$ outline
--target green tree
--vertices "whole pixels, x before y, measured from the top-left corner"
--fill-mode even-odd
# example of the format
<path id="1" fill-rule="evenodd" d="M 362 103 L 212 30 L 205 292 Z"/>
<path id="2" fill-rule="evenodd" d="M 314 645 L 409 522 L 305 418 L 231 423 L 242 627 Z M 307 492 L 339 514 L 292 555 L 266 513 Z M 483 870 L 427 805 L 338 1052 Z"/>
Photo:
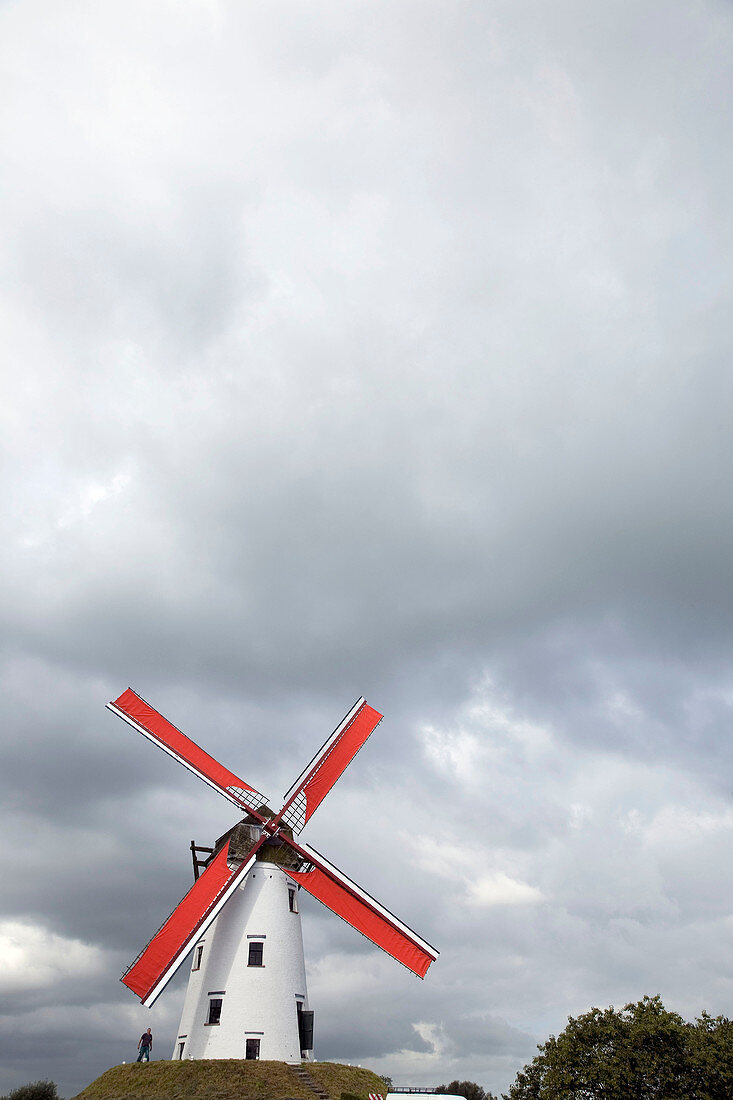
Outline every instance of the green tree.
<path id="1" fill-rule="evenodd" d="M 447 1084 L 437 1086 L 434 1091 L 439 1094 L 447 1094 L 464 1097 L 467 1100 L 496 1100 L 493 1094 L 484 1090 L 481 1086 L 474 1082 L 470 1081 L 465 1081 L 453 1080 Z"/>
<path id="2" fill-rule="evenodd" d="M 59 1100 L 56 1083 L 48 1080 L 40 1080 L 19 1087 L 8 1094 L 8 1096 L 0 1098 L 0 1100 Z"/>
<path id="3" fill-rule="evenodd" d="M 733 1021 L 721 1016 L 713 1018 L 704 1012 L 690 1029 L 689 1054 L 691 1076 L 693 1083 L 693 1091 L 691 1095 L 697 1100 L 729 1100 L 733 1095 Z"/>
<path id="4" fill-rule="evenodd" d="M 569 1018 L 567 1028 L 557 1037 L 552 1036 L 538 1048 L 539 1054 L 518 1075 L 504 1100 L 729 1100 L 733 1095 L 733 1023 L 722 1017 L 712 1018 L 705 1014 L 693 1024 L 686 1023 L 678 1014 L 665 1009 L 659 997 L 644 997 L 640 1002 L 626 1005 L 622 1010 L 594 1008 L 579 1018 Z"/>

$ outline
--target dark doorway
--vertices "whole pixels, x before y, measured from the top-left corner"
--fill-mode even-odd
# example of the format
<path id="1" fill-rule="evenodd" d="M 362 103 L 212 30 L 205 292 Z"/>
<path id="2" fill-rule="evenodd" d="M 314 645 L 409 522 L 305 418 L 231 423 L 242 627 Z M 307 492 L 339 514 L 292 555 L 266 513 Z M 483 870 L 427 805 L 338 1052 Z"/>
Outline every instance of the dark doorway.
<path id="1" fill-rule="evenodd" d="M 304 1010 L 302 1002 L 297 1001 L 298 1025 L 301 1055 L 313 1050 L 314 1016 L 314 1012 L 309 1010 Z"/>

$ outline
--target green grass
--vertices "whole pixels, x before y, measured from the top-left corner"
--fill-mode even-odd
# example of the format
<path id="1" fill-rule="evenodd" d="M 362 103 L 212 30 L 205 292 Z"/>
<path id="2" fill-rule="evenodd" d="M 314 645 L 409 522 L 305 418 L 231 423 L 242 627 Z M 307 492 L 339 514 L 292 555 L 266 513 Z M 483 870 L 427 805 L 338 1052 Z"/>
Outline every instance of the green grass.
<path id="1" fill-rule="evenodd" d="M 382 1078 L 368 1069 L 329 1062 L 304 1063 L 304 1066 L 310 1074 L 328 1093 L 332 1100 L 339 1100 L 342 1092 L 348 1092 L 356 1095 L 365 1100 L 370 1092 L 378 1093 L 385 1097 L 388 1090 Z"/>
<path id="2" fill-rule="evenodd" d="M 214 1060 L 171 1061 L 165 1060 L 121 1065 L 108 1069 L 73 1100 L 316 1100 L 314 1094 L 300 1082 L 292 1067 L 283 1062 L 252 1060 L 218 1059 Z M 332 1100 L 340 1100 L 342 1091 L 351 1093 L 365 1100 L 370 1092 L 387 1093 L 384 1081 L 369 1070 L 333 1063 L 315 1062 L 303 1064 L 310 1074 L 329 1094 Z"/>

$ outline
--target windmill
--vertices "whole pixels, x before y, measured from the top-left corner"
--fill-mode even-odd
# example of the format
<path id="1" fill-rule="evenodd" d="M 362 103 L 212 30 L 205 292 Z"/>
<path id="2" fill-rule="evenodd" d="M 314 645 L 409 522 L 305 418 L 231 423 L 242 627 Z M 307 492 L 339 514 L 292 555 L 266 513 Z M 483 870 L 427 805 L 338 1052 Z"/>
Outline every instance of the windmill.
<path id="1" fill-rule="evenodd" d="M 383 717 L 360 698 L 291 786 L 278 813 L 269 810 L 266 798 L 233 772 L 227 770 L 129 688 L 106 707 L 221 793 L 246 816 L 218 841 L 200 876 L 193 842 L 195 883 L 120 980 L 150 1008 L 193 948 L 193 962 L 173 1058 L 263 1058 L 294 1062 L 313 1055 L 313 1014 L 308 1005 L 297 895 L 300 886 L 421 979 L 439 953 L 309 845 L 294 840 Z"/>

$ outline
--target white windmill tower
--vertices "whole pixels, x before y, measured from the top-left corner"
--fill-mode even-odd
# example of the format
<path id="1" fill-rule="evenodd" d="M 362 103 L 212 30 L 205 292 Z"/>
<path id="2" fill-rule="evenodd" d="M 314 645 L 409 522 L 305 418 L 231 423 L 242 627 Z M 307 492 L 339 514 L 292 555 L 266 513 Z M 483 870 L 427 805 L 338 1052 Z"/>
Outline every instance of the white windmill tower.
<path id="1" fill-rule="evenodd" d="M 248 815 L 217 843 L 205 870 L 121 980 L 150 1007 L 193 947 L 193 962 L 173 1058 L 260 1058 L 296 1062 L 313 1054 L 313 1015 L 308 1004 L 297 892 L 301 886 L 374 943 L 422 978 L 439 953 L 308 845 L 295 842 L 292 832 L 299 832 L 383 717 L 360 698 L 287 793 L 282 809 L 274 815 L 261 794 L 216 761 L 129 688 L 107 707 L 223 794 Z"/>

